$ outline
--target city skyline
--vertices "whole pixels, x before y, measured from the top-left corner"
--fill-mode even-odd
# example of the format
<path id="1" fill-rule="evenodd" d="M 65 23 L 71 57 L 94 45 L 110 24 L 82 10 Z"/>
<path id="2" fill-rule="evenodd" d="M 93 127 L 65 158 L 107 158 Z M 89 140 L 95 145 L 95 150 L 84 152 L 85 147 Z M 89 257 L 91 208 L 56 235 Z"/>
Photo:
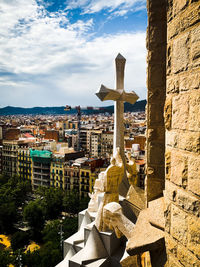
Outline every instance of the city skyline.
<path id="1" fill-rule="evenodd" d="M 0 107 L 11 106 L 31 107 L 38 106 L 59 106 L 67 104 L 72 105 L 86 105 L 101 106 L 110 104 L 100 102 L 94 94 L 100 88 L 101 82 L 111 88 L 115 88 L 115 71 L 114 60 L 119 51 L 127 60 L 125 74 L 125 87 L 127 91 L 134 90 L 139 96 L 141 100 L 146 98 L 146 55 L 145 40 L 147 19 L 146 10 L 146 0 L 128 0 L 110 1 L 98 0 L 92 1 L 82 0 L 74 1 L 26 0 L 11 1 L 2 1 L 0 5 L 1 10 L 0 17 L 1 22 L 0 31 L 1 39 L 0 84 L 1 96 Z"/>

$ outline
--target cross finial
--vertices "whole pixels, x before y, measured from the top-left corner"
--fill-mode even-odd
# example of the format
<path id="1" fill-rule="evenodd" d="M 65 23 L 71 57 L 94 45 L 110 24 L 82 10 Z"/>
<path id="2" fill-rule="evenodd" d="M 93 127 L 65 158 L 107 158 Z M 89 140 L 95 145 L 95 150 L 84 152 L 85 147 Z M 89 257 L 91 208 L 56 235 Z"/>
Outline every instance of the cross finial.
<path id="1" fill-rule="evenodd" d="M 108 100 L 113 100 L 115 101 L 114 122 L 114 130 L 113 151 L 114 155 L 116 152 L 117 147 L 121 148 L 120 149 L 120 153 L 125 163 L 124 148 L 124 123 L 123 119 L 124 107 L 124 101 L 134 104 L 137 100 L 138 98 L 137 94 L 133 91 L 127 94 L 124 90 L 124 72 L 126 60 L 119 52 L 115 60 L 116 66 L 116 90 L 110 89 L 103 85 L 102 84 L 100 89 L 96 94 L 99 98 L 101 101 Z"/>

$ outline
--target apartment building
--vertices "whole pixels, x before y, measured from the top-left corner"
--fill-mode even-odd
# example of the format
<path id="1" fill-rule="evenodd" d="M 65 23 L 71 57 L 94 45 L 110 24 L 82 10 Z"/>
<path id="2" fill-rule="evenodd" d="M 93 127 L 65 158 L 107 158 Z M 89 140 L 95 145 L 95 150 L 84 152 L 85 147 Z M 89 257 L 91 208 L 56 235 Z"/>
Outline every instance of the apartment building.
<path id="1" fill-rule="evenodd" d="M 110 158 L 113 152 L 113 132 L 109 131 L 105 131 L 107 132 L 103 132 L 101 138 L 101 153 L 102 157 L 106 158 Z"/>
<path id="2" fill-rule="evenodd" d="M 18 174 L 20 178 L 25 179 L 31 180 L 32 178 L 32 162 L 30 154 L 29 148 L 21 148 L 18 150 L 17 159 L 17 174 Z"/>
<path id="3" fill-rule="evenodd" d="M 50 187 L 50 170 L 51 164 L 52 152 L 51 152 L 47 150 L 34 150 L 30 149 L 30 154 L 32 161 L 32 184 L 33 190 L 35 190 L 40 186 Z"/>
<path id="4" fill-rule="evenodd" d="M 2 152 L 3 146 L 0 145 L 0 174 L 2 174 L 2 167 L 3 169 L 2 164 Z"/>
<path id="5" fill-rule="evenodd" d="M 69 163 L 71 162 L 67 162 L 65 165 L 64 172 L 64 187 L 66 191 L 77 191 L 79 192 L 79 173 L 80 167 L 78 166 L 74 166 Z"/>
<path id="6" fill-rule="evenodd" d="M 12 176 L 17 174 L 18 156 L 18 151 L 20 148 L 24 148 L 28 147 L 28 143 L 26 141 L 22 140 L 3 140 L 2 157 L 2 164 L 3 168 L 2 169 L 3 173 L 9 176 Z"/>
<path id="7" fill-rule="evenodd" d="M 61 154 L 57 153 L 59 154 L 54 153 L 52 156 L 50 168 L 50 186 L 63 189 L 63 190 L 65 189 L 64 172 L 65 155 Z"/>
<path id="8" fill-rule="evenodd" d="M 90 158 L 92 159 L 88 159 L 82 166 L 81 165 L 80 172 L 79 193 L 81 197 L 87 197 L 89 192 L 92 193 L 93 191 L 93 187 L 96 179 L 97 179 L 100 172 L 106 169 L 106 165 L 104 168 L 104 161 L 101 159 L 96 159 Z"/>
<path id="9" fill-rule="evenodd" d="M 100 130 L 96 130 L 91 132 L 91 145 L 90 156 L 93 157 L 101 157 L 101 137 L 102 131 Z"/>

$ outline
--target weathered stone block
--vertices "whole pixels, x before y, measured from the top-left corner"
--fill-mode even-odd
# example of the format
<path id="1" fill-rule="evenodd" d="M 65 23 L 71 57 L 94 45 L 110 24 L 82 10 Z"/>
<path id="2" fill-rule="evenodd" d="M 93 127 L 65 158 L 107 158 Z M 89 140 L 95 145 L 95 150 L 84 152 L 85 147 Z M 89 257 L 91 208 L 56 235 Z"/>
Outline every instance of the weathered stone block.
<path id="1" fill-rule="evenodd" d="M 199 131 L 200 133 L 200 91 L 195 91 L 197 92 L 193 92 L 190 96 L 189 109 L 189 130 L 194 131 Z M 199 76 L 200 78 L 200 75 Z"/>
<path id="2" fill-rule="evenodd" d="M 167 94 L 171 94 L 178 93 L 179 91 L 179 79 L 175 76 L 176 77 L 168 78 L 167 80 L 167 84 L 166 88 Z"/>
<path id="3" fill-rule="evenodd" d="M 151 23 L 149 26 L 149 36 L 148 36 L 150 40 L 150 47 L 152 47 L 152 43 L 155 42 L 156 46 L 160 46 L 162 43 L 166 42 L 166 30 L 163 30 L 166 28 L 166 24 L 164 20 L 163 22 L 160 17 L 159 25 L 158 22 L 156 25 L 156 23 L 152 25 Z M 157 17 L 161 16 L 160 11 L 159 14 L 155 14 L 158 16 Z M 164 52 L 163 54 L 163 59 L 164 57 Z M 155 18 L 156 16 L 154 16 L 154 20 Z M 151 21 L 151 18 L 150 19 Z M 155 48 L 155 45 L 154 46 Z"/>
<path id="4" fill-rule="evenodd" d="M 163 179 L 164 181 L 165 173 L 164 165 L 156 165 L 150 164 L 150 161 L 148 164 L 148 168 L 146 169 L 146 173 L 150 179 Z"/>
<path id="5" fill-rule="evenodd" d="M 149 125 L 162 125 L 164 124 L 163 119 L 163 107 L 160 103 L 160 102 L 156 103 L 156 104 L 154 103 L 150 104 L 149 102 L 148 107 L 148 112 L 149 114 L 147 123 L 149 123 Z"/>
<path id="6" fill-rule="evenodd" d="M 155 141 L 153 142 L 149 142 L 148 145 L 148 162 L 151 164 L 160 165 L 158 164 L 164 165 L 164 159 L 165 149 L 164 144 L 159 144 L 159 143 Z"/>
<path id="7" fill-rule="evenodd" d="M 166 233 L 170 233 L 171 219 L 171 201 L 167 198 L 166 194 L 166 190 L 164 190 L 164 209 L 165 225 L 165 231 Z"/>
<path id="8" fill-rule="evenodd" d="M 168 23 L 167 28 L 167 42 L 171 41 L 169 40 L 171 39 L 178 34 L 181 28 L 180 27 L 180 21 L 177 17 L 175 18 L 174 18 Z"/>
<path id="9" fill-rule="evenodd" d="M 193 89 L 198 89 L 200 86 L 200 77 L 199 73 L 193 74 L 193 72 L 191 73 L 187 73 L 181 76 L 180 79 L 180 83 L 179 87 L 180 91 L 187 91 Z"/>
<path id="10" fill-rule="evenodd" d="M 157 1 L 159 0 L 154 1 L 156 0 L 152 1 L 147 1 L 147 8 L 148 12 L 152 13 L 154 11 L 159 11 L 159 9 L 165 9 L 164 2 L 163 0 L 161 1 L 162 0 Z"/>
<path id="11" fill-rule="evenodd" d="M 164 102 L 163 95 L 163 91 L 165 87 L 164 86 L 161 88 L 162 87 L 158 88 L 151 88 L 151 90 L 149 90 L 148 95 L 149 104 L 150 103 L 154 103 L 155 101 L 160 103 L 162 106 L 162 102 Z"/>
<path id="12" fill-rule="evenodd" d="M 165 140 L 165 130 L 164 126 L 159 126 L 155 128 L 150 129 L 152 128 L 147 129 L 147 137 L 149 141 L 153 141 L 158 140 L 156 141 L 161 141 Z"/>
<path id="13" fill-rule="evenodd" d="M 177 250 L 177 257 L 181 264 L 185 267 L 196 267 L 200 266 L 200 262 L 188 249 L 183 246 L 179 244 Z"/>
<path id="14" fill-rule="evenodd" d="M 200 25 L 196 27 L 191 31 L 191 43 L 199 42 L 200 40 Z"/>
<path id="15" fill-rule="evenodd" d="M 193 61 L 192 66 L 195 67 L 200 65 L 200 42 L 198 42 L 191 45 L 191 56 Z"/>
<path id="16" fill-rule="evenodd" d="M 191 156 L 188 161 L 188 190 L 189 190 L 198 195 L 200 195 L 200 160 L 199 156 L 195 157 Z"/>
<path id="17" fill-rule="evenodd" d="M 172 53 L 172 44 L 168 43 L 167 46 L 167 50 L 166 65 L 166 73 L 168 77 L 171 73 L 171 67 Z"/>
<path id="18" fill-rule="evenodd" d="M 200 64 L 200 26 L 196 27 L 191 33 L 191 54 L 193 62 L 193 66 L 196 66 Z"/>
<path id="19" fill-rule="evenodd" d="M 192 216 L 188 218 L 188 247 L 200 260 L 200 218 L 199 218 Z"/>
<path id="20" fill-rule="evenodd" d="M 184 70 L 187 70 L 189 63 L 189 33 L 185 33 L 173 41 L 172 56 L 172 71 L 173 73 L 177 73 Z"/>
<path id="21" fill-rule="evenodd" d="M 165 86 L 165 65 L 156 63 L 158 64 L 152 64 L 152 67 L 150 64 L 148 71 L 148 82 L 150 89 L 151 87 L 153 91 L 155 87 L 156 88 L 157 88 Z"/>
<path id="22" fill-rule="evenodd" d="M 167 97 L 165 103 L 164 110 L 164 114 L 165 128 L 169 130 L 171 129 L 172 119 L 172 99 L 171 97 Z"/>
<path id="23" fill-rule="evenodd" d="M 167 36 L 167 40 L 169 40 L 175 36 L 183 31 L 199 22 L 199 4 L 197 3 L 196 2 L 193 6 L 193 8 L 185 9 L 181 14 L 177 16 L 168 23 Z"/>
<path id="24" fill-rule="evenodd" d="M 171 151 L 169 150 L 167 150 L 165 154 L 165 175 L 166 179 L 170 179 L 171 173 Z"/>
<path id="25" fill-rule="evenodd" d="M 173 106 L 172 115 L 172 128 L 175 129 L 187 129 L 188 124 L 189 110 L 189 94 L 179 94 L 178 96 L 174 96 L 172 102 L 172 108 Z"/>
<path id="26" fill-rule="evenodd" d="M 177 248 L 178 242 L 168 234 L 166 232 L 165 237 L 165 242 L 167 250 L 171 253 L 176 257 L 177 255 Z"/>
<path id="27" fill-rule="evenodd" d="M 172 131 L 166 131 L 166 142 L 167 146 L 177 148 L 178 146 L 178 135 L 177 131 L 170 130 Z"/>
<path id="28" fill-rule="evenodd" d="M 188 229 L 187 222 L 187 213 L 184 212 L 180 209 L 172 204 L 171 209 L 171 225 L 170 232 L 172 236 L 184 245 L 188 244 L 187 243 L 187 233 Z"/>
<path id="29" fill-rule="evenodd" d="M 177 152 L 173 151 L 171 154 L 171 174 L 170 181 L 171 181 L 177 185 L 186 186 L 188 173 L 188 168 L 187 157 L 182 153 Z"/>
<path id="30" fill-rule="evenodd" d="M 176 200 L 176 196 L 178 187 L 171 182 L 170 181 L 166 181 L 165 184 L 165 196 L 171 201 L 175 202 Z"/>
<path id="31" fill-rule="evenodd" d="M 188 212 L 194 215 L 199 216 L 200 216 L 200 202 L 198 198 L 194 196 L 193 196 L 185 190 L 183 189 L 177 189 L 176 200 L 177 204 L 182 208 Z"/>
<path id="32" fill-rule="evenodd" d="M 173 17 L 173 0 L 168 0 L 167 5 L 167 22 L 171 21 Z"/>
<path id="33" fill-rule="evenodd" d="M 173 3 L 174 16 L 175 15 L 177 14 L 186 7 L 189 1 L 190 0 L 174 0 Z"/>
<path id="34" fill-rule="evenodd" d="M 184 131 L 186 132 L 180 131 L 178 134 L 178 147 L 183 150 L 185 150 L 196 153 L 200 154 L 200 133 L 198 132 L 194 132 Z"/>
<path id="35" fill-rule="evenodd" d="M 166 266 L 164 267 L 173 267 L 171 266 L 176 267 L 183 267 L 181 263 L 180 265 L 180 263 L 176 257 L 173 256 L 175 255 L 169 254 L 168 257 L 168 262 Z"/>
<path id="36" fill-rule="evenodd" d="M 147 175 L 146 184 L 146 188 L 145 186 L 146 191 L 145 193 L 147 197 L 147 202 L 148 202 L 162 196 L 163 195 L 164 183 L 164 176 L 163 179 L 154 179 L 156 178 L 150 179 Z"/>
<path id="37" fill-rule="evenodd" d="M 154 48 L 148 51 L 148 56 L 147 60 L 149 64 L 154 63 L 158 64 L 158 62 L 160 62 L 166 54 L 166 50 L 165 46 L 160 46 L 155 48 Z"/>
<path id="38" fill-rule="evenodd" d="M 123 267 L 138 266 L 139 266 L 140 262 L 139 256 L 137 255 L 133 256 L 128 256 L 120 262 L 120 265 Z"/>

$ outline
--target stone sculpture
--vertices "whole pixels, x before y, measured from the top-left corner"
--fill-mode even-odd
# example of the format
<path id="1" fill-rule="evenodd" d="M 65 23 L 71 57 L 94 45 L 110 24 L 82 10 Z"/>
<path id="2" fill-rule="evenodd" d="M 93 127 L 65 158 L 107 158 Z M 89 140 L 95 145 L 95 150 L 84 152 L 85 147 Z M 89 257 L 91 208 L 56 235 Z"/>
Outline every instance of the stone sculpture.
<path id="1" fill-rule="evenodd" d="M 119 203 L 113 202 L 110 203 L 104 206 L 103 212 L 104 222 L 108 227 L 109 229 L 113 228 L 117 237 L 119 238 L 124 235 L 125 235 L 128 240 L 131 236 L 131 234 L 135 225 L 126 217 L 124 215 L 122 211 L 122 208 Z"/>
<path id="2" fill-rule="evenodd" d="M 104 187 L 103 182 L 104 184 L 104 172 L 101 172 L 100 174 L 99 172 L 98 179 L 95 180 L 94 189 L 94 191 L 91 195 L 89 192 L 89 196 L 91 199 L 88 205 L 88 211 L 91 212 L 97 212 L 98 208 L 98 199 L 99 195 L 103 193 Z"/>
<path id="3" fill-rule="evenodd" d="M 131 155 L 131 152 L 129 152 L 127 153 L 128 163 L 126 165 L 126 171 L 128 180 L 130 185 L 134 186 L 138 186 L 137 172 L 135 160 Z"/>
<path id="4" fill-rule="evenodd" d="M 126 60 L 121 54 L 118 54 L 118 55 L 115 60 L 116 66 L 116 90 L 114 89 L 109 89 L 103 85 L 102 84 L 100 89 L 96 94 L 101 101 L 110 100 L 111 100 L 115 101 L 114 108 L 114 128 L 113 149 L 113 153 L 115 154 L 117 150 L 117 146 L 118 148 L 119 146 L 120 150 L 121 157 L 125 165 L 124 144 L 124 120 L 123 116 L 124 110 L 124 101 L 134 104 L 137 100 L 138 98 L 137 94 L 133 91 L 128 93 L 124 91 L 124 72 Z M 126 176 L 125 174 L 119 189 L 122 196 L 124 196 L 127 194 L 129 186 Z"/>
<path id="5" fill-rule="evenodd" d="M 124 91 L 124 71 L 126 59 L 121 55 L 119 53 L 115 60 L 116 66 L 116 90 L 109 89 L 102 85 L 97 95 L 101 101 L 108 100 L 115 100 L 114 123 L 113 156 L 111 159 L 110 165 L 105 172 L 101 172 L 98 178 L 95 182 L 93 194 L 90 194 L 91 199 L 87 211 L 79 212 L 79 221 L 84 216 L 83 223 L 88 219 L 88 215 L 94 221 L 85 226 L 84 229 L 80 228 L 78 232 L 64 242 L 65 248 L 65 254 L 69 259 L 67 263 L 70 266 L 114 266 L 121 266 L 118 258 L 115 257 L 117 251 L 117 254 L 126 256 L 124 252 L 124 240 L 116 238 L 124 235 L 128 238 L 131 231 L 134 225 L 130 220 L 123 215 L 121 207 L 119 203 L 119 193 L 123 200 L 127 194 L 129 188 L 129 184 L 126 175 L 126 167 L 124 151 L 124 117 L 123 119 L 124 105 L 124 101 L 134 104 L 138 98 L 135 92 L 128 93 Z M 58 267 L 67 266 L 65 261 Z M 131 160 L 129 160 L 129 166 L 133 165 Z M 132 169 L 128 172 L 132 174 Z M 73 254 L 75 250 L 77 253 Z"/>
<path id="6" fill-rule="evenodd" d="M 100 231 L 105 231 L 109 229 L 113 231 L 113 227 L 109 228 L 107 224 L 104 223 L 103 212 L 103 207 L 107 204 L 111 202 L 119 202 L 119 185 L 121 182 L 123 178 L 124 172 L 124 167 L 123 162 L 120 155 L 120 150 L 118 147 L 115 156 L 111 158 L 111 163 L 104 173 L 103 181 L 104 185 L 104 196 L 99 208 L 95 222 L 96 228 Z"/>

